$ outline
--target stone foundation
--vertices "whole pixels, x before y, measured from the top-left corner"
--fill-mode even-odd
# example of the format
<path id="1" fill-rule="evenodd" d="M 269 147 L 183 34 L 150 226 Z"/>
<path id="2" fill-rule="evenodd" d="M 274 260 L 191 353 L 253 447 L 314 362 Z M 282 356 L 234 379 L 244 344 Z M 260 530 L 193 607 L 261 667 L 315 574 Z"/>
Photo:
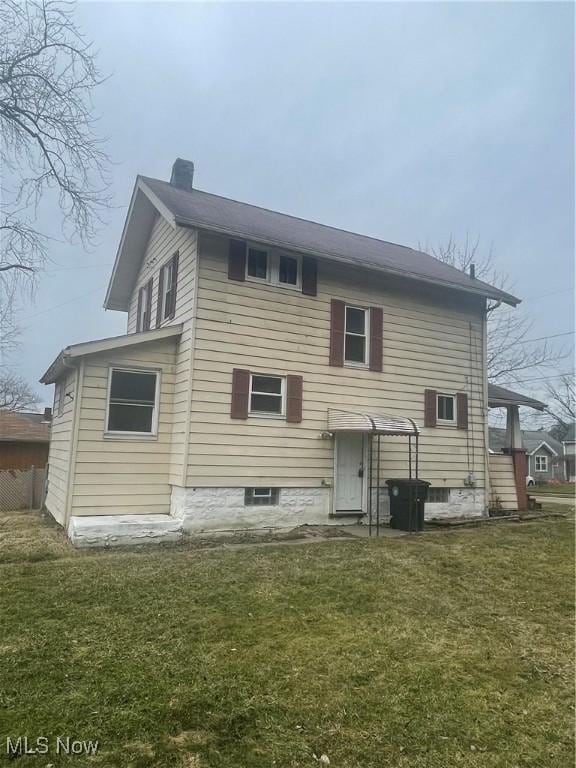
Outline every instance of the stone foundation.
<path id="1" fill-rule="evenodd" d="M 484 488 L 451 488 L 449 496 L 449 501 L 445 503 L 427 503 L 425 509 L 425 520 L 466 517 L 481 517 L 486 515 L 486 498 Z"/>
<path id="2" fill-rule="evenodd" d="M 130 546 L 154 543 L 178 542 L 182 537 L 182 521 L 178 520 L 167 514 L 135 514 L 131 515 L 72 516 L 69 523 L 67 533 L 72 543 L 77 547 L 97 547 Z"/>
<path id="3" fill-rule="evenodd" d="M 263 529 L 290 529 L 303 524 L 322 525 L 338 522 L 329 518 L 331 495 L 329 488 L 281 488 L 277 505 L 244 505 L 244 488 L 188 488 L 172 487 L 171 515 L 182 520 L 183 530 L 188 533 L 243 531 Z"/>

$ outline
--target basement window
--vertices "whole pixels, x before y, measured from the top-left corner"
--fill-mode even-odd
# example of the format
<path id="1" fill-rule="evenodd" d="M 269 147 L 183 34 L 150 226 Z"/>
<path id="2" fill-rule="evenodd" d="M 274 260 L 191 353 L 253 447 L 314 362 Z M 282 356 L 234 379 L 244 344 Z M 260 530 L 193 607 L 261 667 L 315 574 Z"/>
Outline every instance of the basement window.
<path id="1" fill-rule="evenodd" d="M 113 368 L 110 372 L 108 407 L 106 426 L 107 433 L 134 435 L 155 435 L 157 430 L 158 390 L 158 372 L 152 371 L 119 369 Z"/>
<path id="2" fill-rule="evenodd" d="M 245 505 L 278 505 L 279 492 L 279 488 L 245 488 Z"/>
<path id="3" fill-rule="evenodd" d="M 447 503 L 449 500 L 450 488 L 436 488 L 430 487 L 428 490 L 427 503 Z"/>

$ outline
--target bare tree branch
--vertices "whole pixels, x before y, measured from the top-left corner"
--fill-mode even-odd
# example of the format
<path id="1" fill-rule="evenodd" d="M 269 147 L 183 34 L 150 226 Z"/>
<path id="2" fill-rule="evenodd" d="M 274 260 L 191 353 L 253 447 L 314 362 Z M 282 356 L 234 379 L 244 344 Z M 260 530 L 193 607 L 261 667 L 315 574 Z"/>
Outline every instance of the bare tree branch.
<path id="1" fill-rule="evenodd" d="M 49 195 L 55 195 L 62 217 L 62 233 L 68 239 L 78 236 L 84 244 L 92 243 L 101 220 L 101 213 L 109 202 L 107 169 L 109 161 L 95 132 L 91 98 L 93 91 L 102 81 L 95 64 L 95 53 L 90 42 L 86 41 L 74 22 L 74 4 L 57 0 L 3 0 L 0 4 L 0 162 L 2 169 L 2 187 L 0 199 L 0 281 L 4 283 L 3 293 L 14 296 L 14 292 L 33 283 L 36 273 L 46 261 L 49 236 L 36 227 L 38 205 Z M 0 326 L 0 346 L 6 329 Z"/>
<path id="2" fill-rule="evenodd" d="M 22 411 L 37 408 L 40 400 L 24 379 L 19 377 L 12 373 L 6 372 L 0 372 L 0 409 L 15 411 Z"/>
<path id="3" fill-rule="evenodd" d="M 487 311 L 488 341 L 487 372 L 489 381 L 505 384 L 517 378 L 518 373 L 534 370 L 542 371 L 547 369 L 566 357 L 566 352 L 546 342 L 529 342 L 532 322 L 523 309 L 515 309 L 497 304 L 490 304 Z M 509 277 L 497 268 L 492 248 L 485 252 L 481 251 L 479 238 L 471 239 L 467 236 L 464 243 L 459 243 L 451 236 L 445 244 L 435 247 L 423 247 L 441 261 L 463 271 L 469 272 L 470 266 L 474 264 L 476 277 L 485 281 L 503 290 L 508 290 L 510 286 Z"/>

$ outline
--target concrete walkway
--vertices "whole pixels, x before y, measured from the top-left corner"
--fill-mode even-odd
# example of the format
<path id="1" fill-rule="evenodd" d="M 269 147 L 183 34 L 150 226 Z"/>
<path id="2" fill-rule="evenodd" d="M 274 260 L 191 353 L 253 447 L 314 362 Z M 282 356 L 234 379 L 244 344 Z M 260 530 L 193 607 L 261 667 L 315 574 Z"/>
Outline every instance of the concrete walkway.
<path id="1" fill-rule="evenodd" d="M 550 494 L 543 495 L 537 496 L 539 495 L 530 494 L 530 496 L 539 502 L 545 505 L 548 504 L 556 504 L 570 506 L 575 506 L 576 502 L 575 498 L 566 496 L 553 496 Z"/>

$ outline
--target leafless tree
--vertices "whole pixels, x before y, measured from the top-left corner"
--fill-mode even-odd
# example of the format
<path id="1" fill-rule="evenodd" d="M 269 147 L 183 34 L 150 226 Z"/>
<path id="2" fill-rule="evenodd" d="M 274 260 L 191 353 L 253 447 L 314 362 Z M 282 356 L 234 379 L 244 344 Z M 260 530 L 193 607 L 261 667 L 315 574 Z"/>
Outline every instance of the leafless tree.
<path id="1" fill-rule="evenodd" d="M 548 413 L 554 418 L 555 423 L 551 431 L 554 437 L 561 440 L 567 432 L 569 425 L 576 422 L 576 385 L 574 375 L 566 373 L 559 376 L 546 382 L 546 389 L 548 397 Z"/>
<path id="2" fill-rule="evenodd" d="M 0 372 L 0 409 L 15 411 L 20 411 L 37 408 L 39 401 L 38 397 L 32 390 L 26 381 L 12 373 L 6 372 Z"/>
<path id="3" fill-rule="evenodd" d="M 57 0 L 0 0 L 0 161 L 2 186 L 0 200 L 0 279 L 4 314 L 0 336 L 6 338 L 11 330 L 8 310 L 18 289 L 33 285 L 35 275 L 45 262 L 48 254 L 49 237 L 37 227 L 39 203 L 55 194 L 61 216 L 62 234 L 67 239 L 77 236 L 85 245 L 93 240 L 103 207 L 108 203 L 107 157 L 94 130 L 91 96 L 94 88 L 102 81 L 95 64 L 95 53 L 90 42 L 86 41 L 74 21 L 74 4 Z"/>
<path id="4" fill-rule="evenodd" d="M 538 335 L 533 332 L 533 322 L 522 308 L 513 308 L 495 302 L 488 305 L 488 349 L 487 368 L 489 380 L 495 383 L 505 384 L 518 378 L 519 374 L 548 368 L 566 356 L 566 352 L 555 348 L 546 341 L 531 341 L 531 337 Z M 510 291 L 510 281 L 507 275 L 498 269 L 491 247 L 486 251 L 481 251 L 479 238 L 472 240 L 467 237 L 463 243 L 459 243 L 451 236 L 446 243 L 436 247 L 423 247 L 430 253 L 441 261 L 466 272 L 474 265 L 476 277 L 494 286 L 506 291 Z"/>

